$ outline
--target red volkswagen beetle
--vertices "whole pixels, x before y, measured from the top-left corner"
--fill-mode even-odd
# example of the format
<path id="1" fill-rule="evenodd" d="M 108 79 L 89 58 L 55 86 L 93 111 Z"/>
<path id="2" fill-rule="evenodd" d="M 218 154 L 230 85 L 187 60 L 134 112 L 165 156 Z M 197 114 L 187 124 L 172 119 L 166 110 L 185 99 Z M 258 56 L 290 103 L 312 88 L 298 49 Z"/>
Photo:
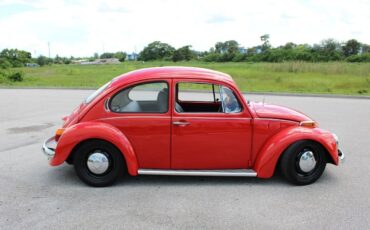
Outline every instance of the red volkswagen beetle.
<path id="1" fill-rule="evenodd" d="M 327 163 L 338 165 L 340 160 L 344 159 L 344 155 L 338 148 L 338 140 L 336 135 L 319 128 L 316 122 L 304 114 L 284 107 L 251 102 L 245 100 L 231 77 L 226 74 L 206 69 L 183 67 L 162 67 L 138 70 L 124 74 L 107 83 L 84 100 L 78 108 L 65 118 L 64 126 L 57 130 L 54 136 L 45 141 L 43 149 L 53 167 L 66 162 L 73 165 L 79 178 L 88 185 L 97 186 L 111 185 L 120 175 L 127 173 L 133 176 L 140 175 L 224 176 L 270 178 L 277 167 L 289 182 L 299 185 L 306 185 L 314 182 L 322 175 Z"/>

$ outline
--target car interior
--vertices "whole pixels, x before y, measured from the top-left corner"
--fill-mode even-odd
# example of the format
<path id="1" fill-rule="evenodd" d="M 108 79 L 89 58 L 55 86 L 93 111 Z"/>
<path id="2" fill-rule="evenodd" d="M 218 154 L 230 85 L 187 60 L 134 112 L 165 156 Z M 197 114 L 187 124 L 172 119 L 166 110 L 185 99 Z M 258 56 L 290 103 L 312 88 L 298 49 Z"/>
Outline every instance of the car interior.
<path id="1" fill-rule="evenodd" d="M 168 111 L 168 84 L 164 82 L 155 82 L 151 83 L 141 84 L 123 90 L 119 92 L 110 100 L 109 107 L 111 111 L 123 113 L 138 112 L 147 112 L 164 113 Z M 223 88 L 218 85 L 203 83 L 197 83 L 181 82 L 176 84 L 175 103 L 175 110 L 179 113 L 197 113 L 201 112 L 206 113 L 223 113 L 223 108 L 220 94 Z"/>
<path id="2" fill-rule="evenodd" d="M 213 113 L 222 112 L 222 105 L 220 99 L 220 94 L 218 85 L 204 83 L 193 83 L 185 82 L 183 83 L 181 82 L 176 85 L 176 103 L 175 110 L 180 113 L 183 112 L 195 113 L 200 112 Z"/>
<path id="3" fill-rule="evenodd" d="M 167 83 L 161 82 L 156 82 L 154 83 L 150 83 L 137 85 L 123 90 L 113 96 L 109 106 L 112 112 L 117 112 L 126 113 L 147 112 L 151 112 L 162 113 L 167 112 L 168 108 L 168 87 Z"/>

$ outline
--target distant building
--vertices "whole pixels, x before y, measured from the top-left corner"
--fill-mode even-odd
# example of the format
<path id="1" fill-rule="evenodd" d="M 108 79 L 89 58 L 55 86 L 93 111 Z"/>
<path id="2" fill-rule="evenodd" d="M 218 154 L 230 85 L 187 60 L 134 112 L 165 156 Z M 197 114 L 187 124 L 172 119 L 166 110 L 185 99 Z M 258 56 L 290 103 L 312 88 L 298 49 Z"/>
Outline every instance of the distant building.
<path id="1" fill-rule="evenodd" d="M 90 61 L 86 59 L 74 60 L 73 59 L 72 64 L 90 65 L 105 64 L 118 64 L 120 63 L 119 59 L 115 58 L 107 58 L 103 59 L 97 59 L 93 61 Z"/>
<path id="2" fill-rule="evenodd" d="M 238 49 L 240 53 L 245 54 L 247 53 L 247 49 L 243 47 L 241 47 Z"/>
<path id="3" fill-rule="evenodd" d="M 85 62 L 89 62 L 88 61 L 87 59 L 79 59 L 77 60 L 73 60 L 72 59 L 71 64 L 80 64 Z"/>
<path id="4" fill-rule="evenodd" d="M 36 63 L 26 63 L 25 66 L 28 67 L 40 67 L 40 65 Z"/>
<path id="5" fill-rule="evenodd" d="M 105 58 L 101 59 L 97 59 L 94 61 L 98 63 L 96 64 L 119 64 L 120 62 L 118 58 Z"/>
<path id="6" fill-rule="evenodd" d="M 133 52 L 134 53 L 128 54 L 127 55 L 127 60 L 130 61 L 134 61 L 138 59 L 138 54 Z"/>

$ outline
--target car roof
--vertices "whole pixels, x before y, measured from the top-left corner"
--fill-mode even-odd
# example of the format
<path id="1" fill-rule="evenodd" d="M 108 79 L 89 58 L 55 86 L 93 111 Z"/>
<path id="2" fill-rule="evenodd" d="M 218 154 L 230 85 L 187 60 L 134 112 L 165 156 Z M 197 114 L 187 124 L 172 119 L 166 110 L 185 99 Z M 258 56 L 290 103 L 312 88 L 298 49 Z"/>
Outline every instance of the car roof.
<path id="1" fill-rule="evenodd" d="M 231 76 L 227 74 L 209 69 L 193 67 L 169 66 L 165 67 L 158 67 L 146 68 L 133 71 L 123 74 L 115 78 L 110 86 L 116 86 L 133 82 L 150 79 L 177 79 L 175 78 L 190 79 L 215 80 L 223 82 L 226 82 L 230 84 L 235 85 L 235 83 Z"/>

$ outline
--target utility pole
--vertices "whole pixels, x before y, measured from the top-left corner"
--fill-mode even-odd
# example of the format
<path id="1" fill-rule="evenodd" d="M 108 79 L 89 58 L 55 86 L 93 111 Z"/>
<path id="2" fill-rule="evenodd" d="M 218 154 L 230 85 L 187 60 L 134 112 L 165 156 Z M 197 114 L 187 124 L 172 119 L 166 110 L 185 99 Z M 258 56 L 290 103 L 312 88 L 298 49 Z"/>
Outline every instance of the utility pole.
<path id="1" fill-rule="evenodd" d="M 134 60 L 137 61 L 137 49 L 135 45 L 134 48 Z"/>
<path id="2" fill-rule="evenodd" d="M 48 54 L 50 60 L 50 42 L 48 42 Z"/>

